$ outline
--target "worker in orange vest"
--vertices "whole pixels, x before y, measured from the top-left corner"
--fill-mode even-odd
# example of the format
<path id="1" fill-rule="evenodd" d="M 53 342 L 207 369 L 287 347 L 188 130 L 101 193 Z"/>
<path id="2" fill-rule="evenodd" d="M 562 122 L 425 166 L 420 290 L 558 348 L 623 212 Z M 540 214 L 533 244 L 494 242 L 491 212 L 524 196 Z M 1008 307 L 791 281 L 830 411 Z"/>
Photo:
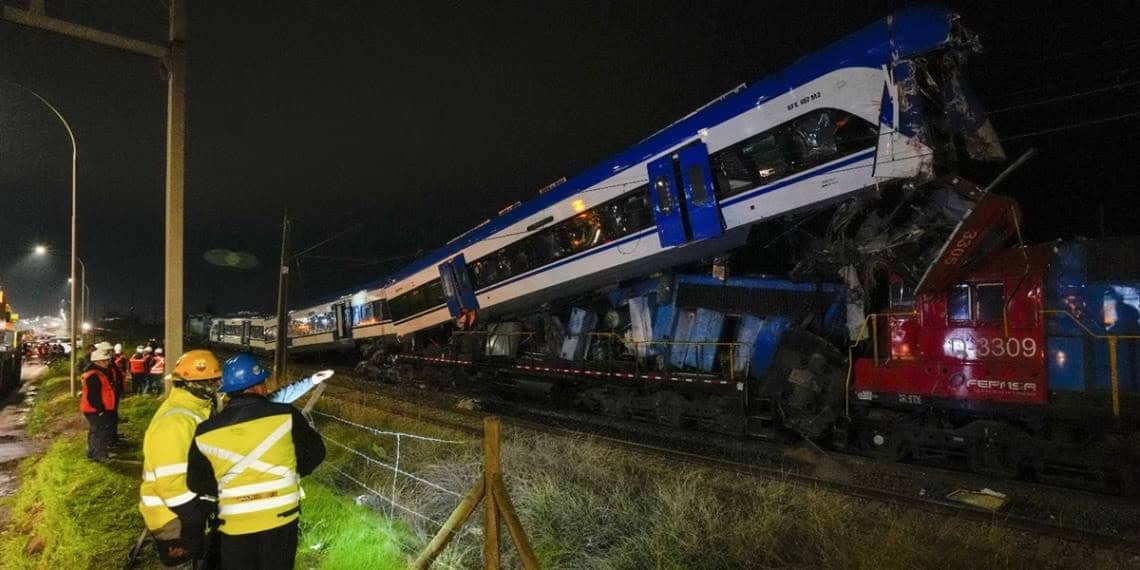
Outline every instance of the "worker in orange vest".
<path id="1" fill-rule="evenodd" d="M 83 374 L 80 408 L 88 422 L 89 427 L 87 458 L 103 463 L 109 459 L 109 448 L 113 441 L 116 427 L 114 419 L 117 407 L 117 398 L 115 394 L 110 368 L 112 355 L 110 347 L 95 349 L 91 354 L 91 363 Z"/>
<path id="2" fill-rule="evenodd" d="M 143 393 L 146 387 L 146 381 L 150 366 L 150 359 L 144 352 L 144 347 L 140 345 L 136 349 L 136 353 L 128 360 L 129 369 L 133 391 L 137 394 Z"/>
<path id="3" fill-rule="evenodd" d="M 152 357 L 151 366 L 149 372 L 148 387 L 148 391 L 152 390 L 158 394 L 162 394 L 164 390 L 162 384 L 165 373 L 165 360 L 163 348 L 159 347 L 154 349 L 154 356 Z"/>

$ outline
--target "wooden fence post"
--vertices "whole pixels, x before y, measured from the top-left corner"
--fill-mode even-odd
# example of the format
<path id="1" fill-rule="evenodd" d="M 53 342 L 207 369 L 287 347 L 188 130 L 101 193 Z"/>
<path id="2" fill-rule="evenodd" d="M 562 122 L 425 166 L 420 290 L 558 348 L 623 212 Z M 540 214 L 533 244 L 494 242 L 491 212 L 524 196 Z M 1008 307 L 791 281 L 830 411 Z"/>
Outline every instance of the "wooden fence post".
<path id="1" fill-rule="evenodd" d="M 500 462 L 500 420 L 496 417 L 486 417 L 484 421 L 484 472 L 444 524 L 428 546 L 413 563 L 412 567 L 418 570 L 427 570 L 473 512 L 480 501 L 484 501 L 484 546 L 483 550 L 484 568 L 498 570 L 500 566 L 500 534 L 499 515 L 503 516 L 523 567 L 527 570 L 538 570 L 538 563 L 504 486 Z"/>
<path id="2" fill-rule="evenodd" d="M 500 566 L 500 531 L 497 505 L 494 499 L 493 488 L 493 479 L 500 474 L 500 423 L 498 418 L 492 416 L 484 418 L 484 440 L 483 444 L 484 458 L 484 474 L 483 478 L 485 485 L 484 499 L 485 503 L 484 520 L 484 538 L 483 557 L 485 570 L 498 570 Z"/>

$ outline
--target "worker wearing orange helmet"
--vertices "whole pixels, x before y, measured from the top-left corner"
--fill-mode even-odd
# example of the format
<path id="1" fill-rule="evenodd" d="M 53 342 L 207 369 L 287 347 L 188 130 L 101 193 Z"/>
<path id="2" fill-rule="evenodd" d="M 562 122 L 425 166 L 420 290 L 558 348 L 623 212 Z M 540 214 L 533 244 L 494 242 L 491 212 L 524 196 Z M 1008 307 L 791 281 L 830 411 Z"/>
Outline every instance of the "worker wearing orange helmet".
<path id="1" fill-rule="evenodd" d="M 169 395 L 157 410 L 148 427 L 143 442 L 143 481 L 140 488 L 140 510 L 148 529 L 154 538 L 160 560 L 164 568 L 190 568 L 205 555 L 204 539 L 207 519 L 214 509 L 213 503 L 190 491 L 187 486 L 187 457 L 197 426 L 211 415 L 222 370 L 217 358 L 208 350 L 193 350 L 181 355 L 171 373 L 172 388 Z"/>

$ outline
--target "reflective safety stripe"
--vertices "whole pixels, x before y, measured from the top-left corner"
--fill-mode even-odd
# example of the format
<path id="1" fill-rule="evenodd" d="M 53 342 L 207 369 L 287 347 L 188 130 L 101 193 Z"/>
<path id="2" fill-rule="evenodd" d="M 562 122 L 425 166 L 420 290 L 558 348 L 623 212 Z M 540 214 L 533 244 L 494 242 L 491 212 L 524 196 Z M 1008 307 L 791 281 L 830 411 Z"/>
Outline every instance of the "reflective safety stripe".
<path id="1" fill-rule="evenodd" d="M 230 515 L 243 514 L 272 509 L 294 504 L 298 502 L 300 498 L 300 494 L 295 492 L 283 496 L 259 500 L 249 501 L 226 505 L 224 504 L 220 505 L 218 513 L 222 517 Z"/>
<path id="2" fill-rule="evenodd" d="M 244 457 L 231 467 L 228 472 L 218 480 L 218 485 L 220 489 L 225 488 L 230 481 L 255 463 L 260 463 L 260 458 L 285 435 L 289 434 L 292 427 L 292 416 L 288 416 L 286 420 L 276 429 Z"/>
<path id="3" fill-rule="evenodd" d="M 220 491 L 219 498 L 228 498 L 245 496 L 273 491 L 300 484 L 295 475 L 292 477 L 282 478 L 277 480 L 234 487 L 227 488 Z"/>
<path id="4" fill-rule="evenodd" d="M 143 495 L 141 497 L 141 501 L 143 505 L 149 507 L 153 507 L 164 506 L 165 504 L 161 498 L 156 496 Z"/>
<path id="5" fill-rule="evenodd" d="M 177 507 L 190 501 L 197 497 L 197 494 L 189 491 L 185 493 L 164 501 L 166 506 L 170 508 Z"/>
<path id="6" fill-rule="evenodd" d="M 153 471 L 156 478 L 186 473 L 188 464 L 186 463 L 181 463 L 177 464 L 174 464 L 158 467 Z"/>
<path id="7" fill-rule="evenodd" d="M 231 461 L 236 463 L 243 460 L 243 456 L 234 452 L 199 442 L 198 441 L 197 446 L 204 454 Z M 248 467 L 261 472 L 285 477 L 294 474 L 292 470 L 284 466 L 276 466 L 260 461 L 252 461 L 248 463 Z"/>

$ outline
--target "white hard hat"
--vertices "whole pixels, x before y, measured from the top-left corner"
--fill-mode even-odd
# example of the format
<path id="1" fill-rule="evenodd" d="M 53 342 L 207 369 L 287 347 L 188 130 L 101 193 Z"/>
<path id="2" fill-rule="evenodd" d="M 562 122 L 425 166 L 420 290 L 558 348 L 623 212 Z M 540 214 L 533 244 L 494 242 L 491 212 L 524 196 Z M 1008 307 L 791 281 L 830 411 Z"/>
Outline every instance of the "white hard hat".
<path id="1" fill-rule="evenodd" d="M 152 348 L 148 346 L 145 346 L 143 350 L 144 353 L 149 353 L 153 352 Z"/>
<path id="2" fill-rule="evenodd" d="M 144 347 L 141 345 L 140 345 L 136 347 L 136 352 L 138 352 L 140 353 L 144 351 Z"/>
<path id="3" fill-rule="evenodd" d="M 100 342 L 93 345 L 98 349 L 104 349 L 108 351 L 112 350 L 112 345 L 108 342 Z"/>
<path id="4" fill-rule="evenodd" d="M 118 354 L 122 353 L 123 349 L 123 347 L 121 343 L 116 343 L 113 348 L 114 348 L 114 354 Z"/>
<path id="5" fill-rule="evenodd" d="M 110 348 L 97 347 L 91 354 L 90 357 L 92 361 L 105 360 L 109 360 L 112 356 Z"/>
<path id="6" fill-rule="evenodd" d="M 163 354 L 163 350 L 160 346 L 159 348 L 156 348 L 154 352 L 158 355 L 162 355 Z"/>

